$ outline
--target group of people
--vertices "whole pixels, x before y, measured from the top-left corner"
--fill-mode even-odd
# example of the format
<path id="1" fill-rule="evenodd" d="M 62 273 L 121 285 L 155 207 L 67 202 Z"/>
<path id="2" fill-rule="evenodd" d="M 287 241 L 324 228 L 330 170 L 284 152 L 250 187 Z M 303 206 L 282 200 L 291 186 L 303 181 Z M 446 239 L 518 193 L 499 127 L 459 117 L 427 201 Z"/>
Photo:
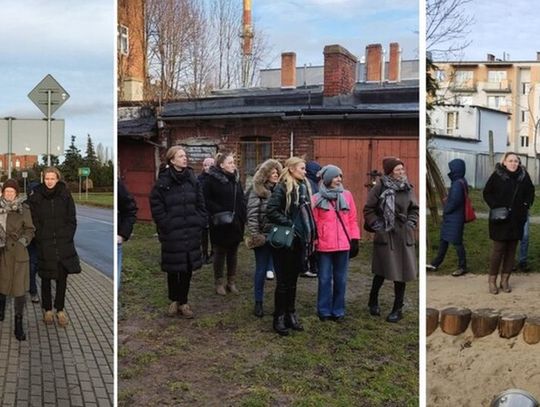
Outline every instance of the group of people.
<path id="1" fill-rule="evenodd" d="M 321 321 L 333 320 L 341 323 L 345 316 L 345 296 L 349 258 L 357 254 L 360 235 L 355 202 L 352 193 L 344 188 L 342 170 L 334 165 L 319 166 L 316 194 L 306 176 L 306 162 L 300 157 L 290 157 L 283 164 L 272 158 L 260 164 L 253 177 L 252 185 L 244 192 L 232 153 L 218 153 L 215 158 L 205 160 L 206 167 L 198 178 L 188 163 L 186 151 L 180 146 L 173 146 L 166 152 L 166 165 L 162 167 L 150 196 L 150 205 L 161 245 L 161 268 L 167 275 L 169 304 L 168 314 L 190 318 L 194 316 L 188 298 L 192 273 L 208 261 L 212 261 L 216 295 L 235 294 L 239 292 L 236 282 L 239 245 L 243 242 L 254 251 L 255 261 L 254 280 L 254 316 L 264 316 L 263 302 L 265 280 L 275 275 L 273 327 L 279 335 L 288 335 L 291 330 L 303 330 L 296 308 L 297 283 L 299 275 L 311 270 L 317 270 L 318 281 L 317 312 Z M 386 157 L 383 162 L 384 174 L 370 192 L 364 210 L 365 228 L 374 233 L 374 248 L 372 268 L 374 275 L 369 301 L 369 313 L 380 316 L 378 295 L 385 278 L 395 282 L 395 302 L 387 320 L 394 323 L 401 319 L 406 282 L 416 278 L 415 230 L 418 222 L 418 205 L 411 186 L 406 177 L 404 163 L 396 157 Z M 284 231 L 282 237 L 288 244 L 276 244 L 276 236 Z M 209 254 L 208 241 L 201 247 L 209 233 L 211 247 Z"/>
<path id="2" fill-rule="evenodd" d="M 483 193 L 484 200 L 490 209 L 489 214 L 489 236 L 493 243 L 492 249 L 489 261 L 488 278 L 488 289 L 491 294 L 497 294 L 501 291 L 508 293 L 512 291 L 509 282 L 510 276 L 515 267 L 516 250 L 520 240 L 524 245 L 524 249 L 520 255 L 519 263 L 522 270 L 526 270 L 526 249 L 528 242 L 528 230 L 529 210 L 533 204 L 535 195 L 535 189 L 530 177 L 516 153 L 507 152 L 503 156 L 484 186 Z M 461 159 L 454 159 L 448 163 L 450 171 L 448 175 L 451 181 L 451 185 L 443 209 L 443 221 L 441 229 L 439 247 L 437 255 L 427 266 L 427 271 L 435 271 L 442 263 L 450 244 L 454 245 L 458 259 L 458 269 L 451 275 L 460 276 L 467 273 L 466 254 L 463 241 L 465 218 L 465 207 L 468 190 L 468 185 L 465 177 L 466 169 L 465 162 Z M 500 274 L 499 285 L 497 279 Z"/>
<path id="3" fill-rule="evenodd" d="M 6 180 L 2 186 L 0 201 L 0 322 L 5 319 L 7 297 L 14 297 L 15 333 L 17 340 L 22 341 L 26 339 L 23 323 L 23 314 L 26 301 L 26 292 L 30 290 L 33 302 L 39 302 L 35 280 L 35 267 L 30 271 L 30 260 L 35 254 L 37 259 L 37 271 L 41 279 L 41 300 L 43 311 L 43 321 L 47 324 L 53 324 L 56 317 L 58 325 L 64 327 L 68 325 L 69 320 L 64 308 L 68 274 L 79 273 L 81 269 L 74 243 L 74 237 L 77 225 L 74 201 L 66 185 L 61 179 L 61 174 L 55 167 L 48 167 L 43 172 L 44 182 L 36 185 L 27 197 L 21 194 L 18 182 L 13 179 Z M 52 280 L 56 281 L 54 304 L 54 314 L 51 286 Z"/>

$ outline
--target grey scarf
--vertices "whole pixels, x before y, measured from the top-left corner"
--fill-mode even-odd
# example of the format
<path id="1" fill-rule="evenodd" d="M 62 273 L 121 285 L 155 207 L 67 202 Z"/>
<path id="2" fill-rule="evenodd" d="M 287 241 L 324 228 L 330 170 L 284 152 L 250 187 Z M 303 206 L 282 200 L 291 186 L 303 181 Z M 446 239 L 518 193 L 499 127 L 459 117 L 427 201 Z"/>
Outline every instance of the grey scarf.
<path id="1" fill-rule="evenodd" d="M 7 234 L 6 230 L 7 228 L 7 216 L 8 212 L 18 211 L 21 212 L 22 210 L 22 204 L 25 198 L 19 197 L 12 201 L 7 201 L 4 197 L 0 197 L 0 248 L 4 248 L 6 244 Z"/>
<path id="2" fill-rule="evenodd" d="M 335 205 L 336 210 L 349 210 L 348 204 L 343 195 L 344 190 L 343 186 L 338 187 L 330 189 L 325 186 L 322 182 L 319 188 L 319 192 L 315 195 L 316 199 L 315 207 L 318 207 L 324 210 L 330 210 L 330 205 L 334 206 L 330 201 L 334 201 L 337 203 Z"/>
<path id="3" fill-rule="evenodd" d="M 396 192 L 401 191 L 408 191 L 412 188 L 406 177 L 399 179 L 397 179 L 386 175 L 381 177 L 381 182 L 383 186 L 383 190 L 379 198 L 379 209 L 383 215 L 384 223 L 384 230 L 388 232 L 394 229 L 396 217 L 403 222 L 406 222 L 407 217 L 404 214 L 396 213 L 395 208 L 395 200 Z"/>

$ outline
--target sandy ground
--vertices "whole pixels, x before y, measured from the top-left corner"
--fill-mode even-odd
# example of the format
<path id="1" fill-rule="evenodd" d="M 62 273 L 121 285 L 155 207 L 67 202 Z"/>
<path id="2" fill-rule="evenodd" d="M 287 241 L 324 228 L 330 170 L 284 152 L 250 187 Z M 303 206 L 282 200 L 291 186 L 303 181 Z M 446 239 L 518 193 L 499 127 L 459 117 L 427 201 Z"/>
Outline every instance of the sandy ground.
<path id="1" fill-rule="evenodd" d="M 427 340 L 427 406 L 489 406 L 494 396 L 510 388 L 519 388 L 528 391 L 540 401 L 540 344 L 528 345 L 523 340 L 521 334 L 514 338 L 508 339 L 500 338 L 497 332 L 482 338 L 474 338 L 469 327 L 465 333 L 457 336 L 451 336 L 444 333 L 438 328 Z M 460 277 L 429 275 L 427 281 L 427 306 L 441 310 L 449 306 L 467 307 L 472 310 L 480 308 L 493 308 L 504 312 L 523 313 L 529 316 L 540 316 L 540 274 L 517 274 L 512 276 L 510 282 L 514 292 L 495 295 L 488 294 L 487 275 L 476 275 L 470 274 Z"/>

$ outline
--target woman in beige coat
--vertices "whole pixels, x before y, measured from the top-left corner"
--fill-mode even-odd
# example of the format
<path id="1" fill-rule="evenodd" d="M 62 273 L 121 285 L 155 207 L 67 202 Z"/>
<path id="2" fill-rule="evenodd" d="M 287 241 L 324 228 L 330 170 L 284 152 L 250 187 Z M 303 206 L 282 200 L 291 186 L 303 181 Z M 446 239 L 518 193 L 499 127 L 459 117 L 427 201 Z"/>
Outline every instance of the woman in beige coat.
<path id="1" fill-rule="evenodd" d="M 26 300 L 25 294 L 29 287 L 29 256 L 26 248 L 33 238 L 34 230 L 30 210 L 19 196 L 19 187 L 15 180 L 10 179 L 3 184 L 0 202 L 0 321 L 4 320 L 5 313 L 6 297 L 10 296 L 14 297 L 15 309 L 15 335 L 18 341 L 26 340 L 22 322 L 24 308 Z"/>

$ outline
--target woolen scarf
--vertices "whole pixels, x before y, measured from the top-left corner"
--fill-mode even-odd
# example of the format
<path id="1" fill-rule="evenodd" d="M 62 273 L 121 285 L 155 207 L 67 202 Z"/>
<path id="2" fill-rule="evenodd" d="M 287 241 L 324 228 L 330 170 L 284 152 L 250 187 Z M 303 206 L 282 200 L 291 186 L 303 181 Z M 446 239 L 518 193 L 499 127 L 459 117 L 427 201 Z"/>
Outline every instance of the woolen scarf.
<path id="1" fill-rule="evenodd" d="M 18 197 L 11 201 L 7 201 L 4 197 L 0 197 L 0 248 L 5 247 L 7 238 L 6 230 L 7 218 L 8 212 L 22 212 L 22 204 L 24 201 L 24 197 Z"/>
<path id="2" fill-rule="evenodd" d="M 347 202 L 343 195 L 344 190 L 343 185 L 335 188 L 329 188 L 322 182 L 319 188 L 319 192 L 315 195 L 316 199 L 315 207 L 318 207 L 324 210 L 330 210 L 330 206 L 334 206 L 331 201 L 335 202 L 335 210 L 350 210 Z"/>
<path id="3" fill-rule="evenodd" d="M 395 200 L 396 192 L 403 191 L 408 191 L 412 189 L 406 177 L 398 179 L 385 175 L 380 178 L 384 188 L 384 189 L 379 198 L 379 209 L 383 215 L 384 223 L 384 230 L 388 232 L 394 229 L 395 225 L 396 215 L 402 222 L 406 222 L 406 215 L 397 213 L 395 211 Z"/>

